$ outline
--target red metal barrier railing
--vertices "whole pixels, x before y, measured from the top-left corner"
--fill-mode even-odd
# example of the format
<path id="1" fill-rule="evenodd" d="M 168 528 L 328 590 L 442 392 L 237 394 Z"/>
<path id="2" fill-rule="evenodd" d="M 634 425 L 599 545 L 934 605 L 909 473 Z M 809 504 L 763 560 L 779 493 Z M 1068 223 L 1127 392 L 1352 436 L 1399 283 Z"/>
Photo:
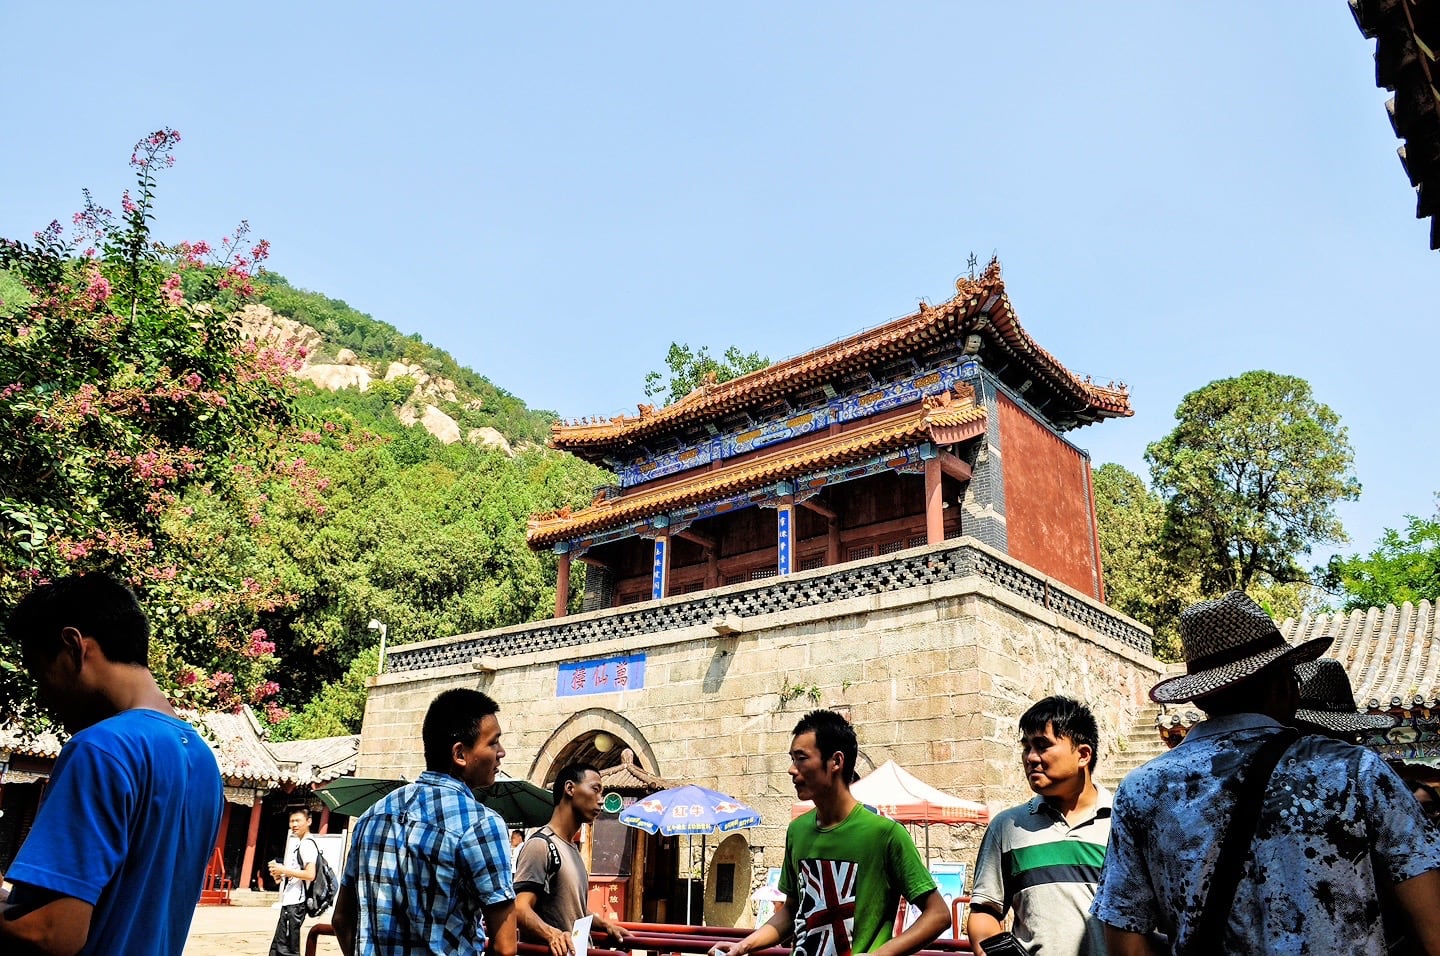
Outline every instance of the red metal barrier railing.
<path id="1" fill-rule="evenodd" d="M 643 950 L 648 953 L 675 956 L 682 954 L 705 954 L 716 945 L 731 942 L 748 935 L 751 930 L 744 928 L 674 924 L 620 923 L 630 933 L 626 950 Z M 968 939 L 947 939 L 942 937 L 919 952 L 918 956 L 952 956 L 957 953 L 973 953 Z M 333 927 L 327 923 L 318 923 L 311 927 L 306 937 L 305 956 L 316 956 L 319 938 L 336 936 Z M 518 956 L 549 956 L 551 950 L 543 945 L 523 942 L 518 945 Z M 774 947 L 756 952 L 755 956 L 789 956 L 790 947 Z M 631 956 L 626 952 L 592 947 L 589 951 L 592 956 Z"/>

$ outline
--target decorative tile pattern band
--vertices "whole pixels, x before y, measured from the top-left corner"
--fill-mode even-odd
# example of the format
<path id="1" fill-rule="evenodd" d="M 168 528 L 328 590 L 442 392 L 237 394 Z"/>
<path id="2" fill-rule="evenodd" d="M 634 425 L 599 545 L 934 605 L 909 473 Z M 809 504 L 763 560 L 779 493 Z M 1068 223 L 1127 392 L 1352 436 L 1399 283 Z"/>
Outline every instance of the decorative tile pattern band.
<path id="1" fill-rule="evenodd" d="M 501 633 L 481 634 L 420 648 L 395 647 L 387 655 L 387 673 L 415 671 L 469 662 L 479 656 L 504 657 L 540 651 L 576 647 L 617 638 L 635 637 L 716 622 L 727 617 L 745 618 L 808 607 L 976 576 L 1068 619 L 1144 653 L 1153 653 L 1151 635 L 1127 622 L 1050 584 L 1047 580 L 970 545 L 957 545 L 941 550 L 926 549 L 917 553 L 900 552 L 888 561 L 838 567 L 830 573 L 800 578 L 777 577 L 726 593 L 705 592 L 622 613 L 583 619 L 553 619 Z"/>

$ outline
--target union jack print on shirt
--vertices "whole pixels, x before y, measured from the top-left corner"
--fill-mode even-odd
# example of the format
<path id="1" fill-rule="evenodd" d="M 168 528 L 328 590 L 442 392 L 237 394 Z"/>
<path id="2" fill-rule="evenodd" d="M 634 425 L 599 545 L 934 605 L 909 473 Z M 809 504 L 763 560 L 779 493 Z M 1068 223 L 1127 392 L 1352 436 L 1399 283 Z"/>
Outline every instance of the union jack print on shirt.
<path id="1" fill-rule="evenodd" d="M 856 887 L 859 865 L 853 862 L 809 859 L 799 861 L 801 898 L 795 924 L 794 956 L 851 956 L 856 899 Z"/>

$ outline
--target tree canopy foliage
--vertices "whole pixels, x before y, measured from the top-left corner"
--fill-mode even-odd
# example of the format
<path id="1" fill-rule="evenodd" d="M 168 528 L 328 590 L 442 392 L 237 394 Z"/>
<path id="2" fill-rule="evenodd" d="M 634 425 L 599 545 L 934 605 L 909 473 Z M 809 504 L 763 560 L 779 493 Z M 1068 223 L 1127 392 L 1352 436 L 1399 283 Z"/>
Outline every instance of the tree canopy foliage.
<path id="1" fill-rule="evenodd" d="M 179 135 L 164 129 L 136 146 L 137 189 L 118 220 L 87 196 L 69 239 L 57 222 L 29 241 L 0 244 L 0 310 L 13 317 L 0 332 L 0 619 L 34 583 L 79 570 L 109 569 L 134 585 L 154 625 L 151 665 L 165 691 L 182 706 L 230 708 L 250 704 L 283 735 L 358 731 L 365 672 L 374 673 L 376 633 L 364 627 L 372 617 L 386 621 L 391 646 L 542 617 L 554 605 L 555 559 L 528 549 L 523 535 L 529 514 L 587 503 L 604 473 L 576 459 L 537 446 L 554 416 L 535 411 L 441 352 L 341 303 L 256 273 L 269 245 L 247 243 L 244 225 L 213 249 L 205 242 L 158 243 L 152 236 L 156 173 L 168 165 Z M 322 348 L 352 347 L 376 363 L 399 358 L 456 381 L 460 394 L 448 409 L 467 426 L 493 425 L 520 447 L 514 458 L 482 445 L 443 445 L 422 427 L 406 427 L 394 413 L 415 383 L 402 377 L 363 391 L 323 392 L 290 377 L 304 356 L 286 345 L 244 339 L 238 318 L 239 307 L 254 295 L 331 335 Z M 0 637 L 0 716 L 26 715 L 30 700 L 14 641 Z"/>
<path id="2" fill-rule="evenodd" d="M 157 172 L 170 164 L 179 135 L 166 128 L 138 142 L 130 162 L 137 171 L 136 195 L 125 193 L 119 218 L 88 196 L 68 239 L 57 221 L 27 241 L 0 240 L 0 266 L 25 289 L 24 301 L 0 330 L 0 608 L 8 608 L 37 581 L 77 569 L 110 568 L 136 584 L 150 599 L 157 669 L 173 689 L 201 687 L 200 672 L 252 672 L 269 651 L 240 624 L 279 600 L 263 581 L 245 581 L 224 567 L 202 583 L 191 562 L 194 537 L 183 518 L 196 504 L 215 513 L 244 511 L 243 490 L 231 465 L 236 458 L 268 463 L 271 449 L 288 434 L 293 418 L 287 375 L 298 358 L 279 347 L 242 340 L 233 313 L 251 289 L 251 272 L 268 250 L 263 241 L 246 250 L 244 224 L 213 256 L 207 243 L 161 246 L 151 236 Z M 0 643 L 0 713 L 25 703 L 13 636 Z M 181 272 L 195 272 L 206 301 L 187 300 L 181 290 Z M 215 591 L 216 598 L 204 614 L 193 613 L 197 591 Z M 271 696 L 264 681 L 245 688 L 256 704 Z M 217 628 L 231 636 L 218 642 L 207 639 Z"/>
<path id="3" fill-rule="evenodd" d="M 671 342 L 665 361 L 669 374 L 654 370 L 646 375 L 644 392 L 648 396 L 663 395 L 666 404 L 673 404 L 707 382 L 721 383 L 767 367 L 771 364 L 769 359 L 757 352 L 743 353 L 738 347 L 730 346 L 719 359 L 710 356 L 708 346 L 701 346 L 697 351 L 686 345 Z"/>
<path id="4" fill-rule="evenodd" d="M 1185 396 L 1176 412 L 1177 426 L 1169 435 L 1146 448 L 1153 484 L 1166 503 L 1166 523 L 1160 539 L 1163 550 L 1176 563 L 1197 569 L 1205 593 L 1247 589 L 1254 583 L 1291 584 L 1310 580 L 1298 559 L 1316 544 L 1345 541 L 1345 533 L 1334 508 L 1336 501 L 1356 499 L 1361 488 L 1352 471 L 1353 453 L 1345 430 L 1334 411 L 1314 398 L 1305 379 L 1265 371 L 1251 371 L 1235 378 L 1216 381 Z"/>
<path id="5" fill-rule="evenodd" d="M 1440 600 L 1440 512 L 1433 516 L 1428 518 L 1408 516 L 1405 531 L 1386 528 L 1376 548 L 1367 555 L 1336 556 L 1331 559 L 1323 576 L 1326 587 L 1332 591 L 1343 590 L 1345 609 Z"/>

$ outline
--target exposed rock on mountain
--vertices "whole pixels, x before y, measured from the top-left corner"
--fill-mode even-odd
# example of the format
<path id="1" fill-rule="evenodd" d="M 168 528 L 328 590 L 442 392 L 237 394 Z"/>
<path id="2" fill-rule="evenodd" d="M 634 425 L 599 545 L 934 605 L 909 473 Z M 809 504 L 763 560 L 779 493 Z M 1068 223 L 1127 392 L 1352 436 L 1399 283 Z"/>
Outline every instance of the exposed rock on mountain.
<path id="1" fill-rule="evenodd" d="M 412 425 L 418 423 L 444 444 L 452 444 L 460 441 L 461 435 L 458 423 L 434 405 L 426 404 L 422 413 L 417 414 L 412 404 L 408 403 L 397 409 L 396 415 L 403 424 Z"/>
<path id="2" fill-rule="evenodd" d="M 511 445 L 499 431 L 491 427 L 471 428 L 466 435 L 466 440 L 472 444 L 491 446 L 500 450 L 508 457 L 514 457 L 515 453 Z"/>

